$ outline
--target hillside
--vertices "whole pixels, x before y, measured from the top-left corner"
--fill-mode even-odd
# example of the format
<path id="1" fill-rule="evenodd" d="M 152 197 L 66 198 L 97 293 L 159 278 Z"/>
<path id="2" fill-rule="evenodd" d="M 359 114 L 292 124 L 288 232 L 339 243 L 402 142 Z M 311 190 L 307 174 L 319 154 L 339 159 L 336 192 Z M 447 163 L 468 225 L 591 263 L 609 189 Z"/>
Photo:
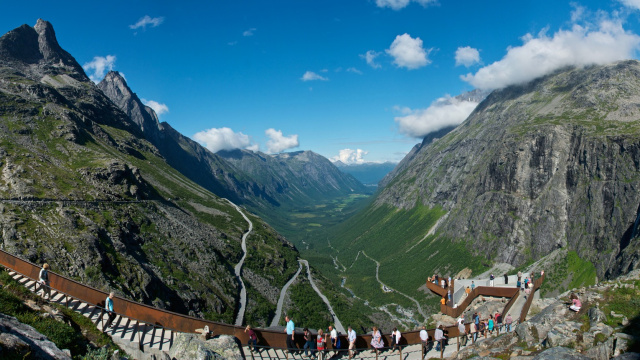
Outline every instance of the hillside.
<path id="1" fill-rule="evenodd" d="M 167 163 L 160 150 L 143 137 L 152 127 L 143 127 L 121 110 L 90 81 L 75 60 L 58 45 L 52 25 L 39 19 L 35 27 L 24 25 L 0 37 L 0 158 L 3 176 L 0 180 L 0 222 L 3 248 L 36 263 L 49 262 L 53 270 L 104 290 L 113 290 L 125 297 L 174 311 L 232 323 L 237 311 L 239 288 L 233 269 L 242 256 L 241 237 L 248 225 L 239 212 L 227 202 L 194 182 Z M 257 217 L 249 215 L 255 227 L 248 241 L 248 254 L 242 273 L 248 289 L 247 321 L 257 325 L 265 324 L 274 311 L 277 291 L 296 270 L 298 253 L 293 246 Z"/>
<path id="2" fill-rule="evenodd" d="M 343 172 L 351 175 L 365 185 L 374 187 L 390 172 L 395 168 L 397 164 L 391 162 L 377 163 L 362 163 L 346 164 L 339 161 L 335 161 L 334 165 Z"/>
<path id="3" fill-rule="evenodd" d="M 590 278 L 582 278 L 583 284 L 593 284 L 598 279 L 612 278 L 638 267 L 639 244 L 637 240 L 638 212 L 640 201 L 640 97 L 640 62 L 625 61 L 609 65 L 565 69 L 527 84 L 495 91 L 482 102 L 463 124 L 444 136 L 416 147 L 398 167 L 371 205 L 335 229 L 331 235 L 331 245 L 339 251 L 339 261 L 348 268 L 343 275 L 354 279 L 355 286 L 370 288 L 377 284 L 356 273 L 367 266 L 358 255 L 363 250 L 380 263 L 380 280 L 415 296 L 422 296 L 418 289 L 426 277 L 436 272 L 454 275 L 467 266 L 475 275 L 499 262 L 518 267 L 527 265 L 559 249 L 576 253 L 576 259 L 559 257 L 556 264 L 546 263 L 549 267 L 556 266 L 558 270 L 570 269 L 581 263 L 594 264 L 595 269 Z M 572 273 L 553 287 L 562 292 L 562 282 L 572 283 Z"/>

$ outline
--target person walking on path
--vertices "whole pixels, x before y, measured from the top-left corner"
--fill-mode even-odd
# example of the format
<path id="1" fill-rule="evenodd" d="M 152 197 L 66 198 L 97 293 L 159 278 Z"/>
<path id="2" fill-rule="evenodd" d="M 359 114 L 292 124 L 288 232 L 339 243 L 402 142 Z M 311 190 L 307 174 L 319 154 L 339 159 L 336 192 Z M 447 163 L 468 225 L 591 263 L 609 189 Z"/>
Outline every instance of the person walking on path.
<path id="1" fill-rule="evenodd" d="M 422 328 L 419 334 L 421 341 L 422 346 L 425 354 L 427 353 L 429 349 L 428 345 L 429 341 L 429 336 L 427 331 L 426 330 L 426 326 L 422 326 Z"/>
<path id="2" fill-rule="evenodd" d="M 326 337 L 325 336 L 322 329 L 319 329 L 318 332 L 316 339 L 316 347 L 319 359 L 323 359 L 324 358 L 325 350 Z"/>
<path id="3" fill-rule="evenodd" d="M 519 271 L 518 270 L 517 277 L 518 282 L 521 282 L 522 278 L 522 273 L 523 272 Z"/>
<path id="4" fill-rule="evenodd" d="M 394 326 L 392 333 L 391 332 L 392 338 L 392 352 L 396 350 L 396 348 L 400 348 L 399 344 L 402 336 L 401 337 L 401 332 L 396 328 Z"/>
<path id="5" fill-rule="evenodd" d="M 337 355 L 338 351 L 338 337 L 337 330 L 330 325 L 328 329 L 329 329 L 330 339 L 331 348 L 333 349 L 333 355 L 332 357 Z"/>
<path id="6" fill-rule="evenodd" d="M 352 328 L 351 326 L 348 327 L 347 336 L 349 344 L 348 350 L 349 358 L 350 359 L 352 359 L 356 354 L 356 344 L 355 346 L 356 338 L 356 333 Z"/>
<path id="7" fill-rule="evenodd" d="M 472 292 L 474 290 L 476 286 L 474 282 L 475 281 L 472 281 L 471 286 L 470 285 Z"/>
<path id="8" fill-rule="evenodd" d="M 288 318 L 290 317 L 285 315 L 286 327 L 285 331 L 287 335 L 286 344 L 289 351 L 292 352 L 295 350 L 295 344 L 294 340 L 295 334 L 295 325 L 292 319 Z"/>
<path id="9" fill-rule="evenodd" d="M 436 351 L 444 351 L 445 339 L 446 339 L 444 335 L 443 327 L 441 324 L 435 331 L 434 335 L 434 339 L 436 343 Z"/>
<path id="10" fill-rule="evenodd" d="M 371 345 L 374 349 L 374 353 L 379 354 L 381 349 L 385 346 L 384 345 L 381 334 L 379 330 L 376 326 L 375 326 L 374 325 L 372 334 Z"/>
<path id="11" fill-rule="evenodd" d="M 251 327 L 252 326 L 248 325 L 247 326 L 244 331 L 246 334 L 247 332 L 249 337 L 248 342 L 248 346 L 250 351 L 253 352 L 257 345 L 257 336 L 255 332 Z"/>
<path id="12" fill-rule="evenodd" d="M 495 278 L 493 274 L 490 274 L 490 286 L 493 287 L 494 285 L 494 280 Z"/>
<path id="13" fill-rule="evenodd" d="M 49 266 L 47 263 L 44 263 L 40 271 L 39 275 L 39 279 L 40 287 L 43 291 L 42 297 L 45 298 L 45 294 L 48 300 L 51 300 L 51 291 L 49 278 L 48 274 Z"/>
<path id="14" fill-rule="evenodd" d="M 108 319 L 106 324 L 103 329 L 104 330 L 108 329 L 111 325 L 112 321 L 116 318 L 116 314 L 113 309 L 114 302 L 113 304 L 114 293 L 112 292 L 111 292 L 105 301 L 105 309 L 108 313 Z"/>
<path id="15" fill-rule="evenodd" d="M 477 339 L 477 328 L 475 323 L 473 322 L 471 322 L 470 325 L 470 332 L 472 339 L 472 341 L 474 344 Z"/>
<path id="16" fill-rule="evenodd" d="M 505 319 L 506 329 L 507 332 L 511 332 L 511 329 L 513 320 L 510 313 L 509 313 Z"/>
<path id="17" fill-rule="evenodd" d="M 466 346 L 467 342 L 467 336 L 466 327 L 463 321 L 461 320 L 462 321 L 458 321 L 458 327 L 459 335 L 461 338 L 462 342 L 461 346 Z"/>
<path id="18" fill-rule="evenodd" d="M 308 356 L 313 355 L 313 342 L 312 335 L 308 329 L 309 328 L 304 328 L 304 336 L 305 344 L 303 347 L 305 356 Z"/>

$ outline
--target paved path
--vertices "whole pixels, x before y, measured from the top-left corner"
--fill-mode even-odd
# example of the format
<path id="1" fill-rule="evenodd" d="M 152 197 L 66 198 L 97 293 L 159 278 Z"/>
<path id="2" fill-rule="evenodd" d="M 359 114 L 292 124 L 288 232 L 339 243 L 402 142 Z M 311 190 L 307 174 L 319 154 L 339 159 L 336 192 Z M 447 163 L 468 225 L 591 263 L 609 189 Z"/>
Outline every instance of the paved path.
<path id="1" fill-rule="evenodd" d="M 241 248 L 242 246 L 243 255 L 241 259 L 234 269 L 236 276 L 239 281 L 241 286 L 240 295 L 240 306 L 237 317 L 235 323 L 236 326 L 242 326 L 243 324 L 246 307 L 246 298 L 247 298 L 245 285 L 241 276 L 242 267 L 246 257 L 247 253 L 246 240 L 251 231 L 252 231 L 253 225 L 247 216 L 242 212 L 238 206 L 227 199 L 225 199 L 239 212 L 248 223 L 249 227 L 247 232 L 243 234 Z"/>
<path id="2" fill-rule="evenodd" d="M 279 299 L 278 299 L 276 311 L 271 323 L 270 327 L 278 326 L 279 321 L 281 317 L 281 312 L 286 293 L 289 287 L 298 276 L 302 269 L 302 262 L 299 262 L 299 269 L 294 275 L 284 286 L 281 290 Z"/>
<path id="3" fill-rule="evenodd" d="M 363 250 L 362 253 L 363 255 L 376 263 L 376 278 L 377 280 L 382 286 L 394 291 L 403 296 L 414 302 L 416 304 L 418 312 L 423 316 L 425 322 L 428 318 L 422 309 L 419 302 L 413 298 L 383 283 L 379 278 L 379 271 L 380 263 L 376 260 L 367 255 Z"/>
<path id="4" fill-rule="evenodd" d="M 298 261 L 306 265 L 307 269 L 308 280 L 313 288 L 329 308 L 331 316 L 332 316 L 335 327 L 337 331 L 343 334 L 346 334 L 345 328 L 343 326 L 334 311 L 327 297 L 320 292 L 315 283 L 311 275 L 309 264 L 308 264 L 307 260 L 302 259 Z"/>

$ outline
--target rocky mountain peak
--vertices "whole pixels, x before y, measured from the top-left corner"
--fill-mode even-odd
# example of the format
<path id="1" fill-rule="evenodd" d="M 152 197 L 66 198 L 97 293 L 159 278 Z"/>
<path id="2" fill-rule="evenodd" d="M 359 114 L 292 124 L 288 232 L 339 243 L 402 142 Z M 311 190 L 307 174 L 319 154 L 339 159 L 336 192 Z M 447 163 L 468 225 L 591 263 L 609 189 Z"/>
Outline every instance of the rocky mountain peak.
<path id="1" fill-rule="evenodd" d="M 34 77 L 41 77 L 45 75 L 52 75 L 67 74 L 78 80 L 89 81 L 83 69 L 69 53 L 62 49 L 58 42 L 52 24 L 39 18 L 36 24 L 33 28 L 25 24 L 9 32 L 0 38 L 0 62 L 9 62 L 13 67 L 20 68 Z"/>
<path id="2" fill-rule="evenodd" d="M 151 138 L 161 136 L 161 131 L 162 127 L 154 110 L 144 105 L 137 95 L 130 89 L 124 77 L 118 71 L 110 71 L 98 85 L 98 88 L 102 90 L 104 94 L 131 118 L 136 125 L 140 128 L 147 138 Z"/>

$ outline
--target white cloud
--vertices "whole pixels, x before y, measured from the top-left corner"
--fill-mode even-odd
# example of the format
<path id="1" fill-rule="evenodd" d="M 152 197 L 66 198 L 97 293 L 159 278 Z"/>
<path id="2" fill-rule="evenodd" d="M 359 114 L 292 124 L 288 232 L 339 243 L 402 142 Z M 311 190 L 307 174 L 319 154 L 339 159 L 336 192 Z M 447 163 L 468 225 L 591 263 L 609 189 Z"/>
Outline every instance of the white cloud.
<path id="1" fill-rule="evenodd" d="M 249 37 L 254 35 L 254 32 L 258 29 L 254 28 L 251 28 L 243 32 L 243 36 L 245 37 Z"/>
<path id="2" fill-rule="evenodd" d="M 108 55 L 105 57 L 95 56 L 92 61 L 84 64 L 83 68 L 91 80 L 95 83 L 100 82 L 104 77 L 107 71 L 113 70 L 116 60 L 116 56 L 112 55 Z"/>
<path id="3" fill-rule="evenodd" d="M 407 6 L 412 1 L 421 5 L 425 7 L 430 4 L 436 3 L 436 0 L 376 0 L 376 5 L 381 8 L 388 7 L 394 10 L 399 10 Z"/>
<path id="4" fill-rule="evenodd" d="M 311 71 L 306 71 L 301 78 L 302 81 L 310 81 L 319 80 L 326 81 L 329 79 Z"/>
<path id="5" fill-rule="evenodd" d="M 429 51 L 424 49 L 422 40 L 418 37 L 414 39 L 409 34 L 405 33 L 405 34 L 397 36 L 389 48 L 385 51 L 394 58 L 394 63 L 399 67 L 404 67 L 408 69 L 416 69 L 430 64 L 431 62 L 427 57 Z"/>
<path id="6" fill-rule="evenodd" d="M 232 129 L 225 127 L 221 128 L 213 128 L 196 133 L 193 137 L 193 139 L 202 144 L 213 153 L 215 153 L 221 150 L 246 149 L 257 151 L 258 149 L 257 144 L 252 144 L 249 136 L 239 132 L 235 133 Z"/>
<path id="7" fill-rule="evenodd" d="M 456 66 L 464 65 L 462 66 L 469 67 L 480 62 L 480 57 L 479 52 L 477 49 L 467 46 L 465 47 L 459 47 L 456 51 L 455 56 Z"/>
<path id="8" fill-rule="evenodd" d="M 381 53 L 373 51 L 374 50 L 369 50 L 364 54 L 358 55 L 366 61 L 368 65 L 375 69 L 375 68 L 379 68 L 382 66 L 381 65 L 375 62 L 376 57 L 378 57 Z"/>
<path id="9" fill-rule="evenodd" d="M 574 24 L 570 30 L 560 30 L 550 37 L 543 31 L 535 37 L 529 33 L 523 37 L 523 45 L 509 48 L 506 55 L 502 59 L 480 69 L 474 74 L 469 74 L 460 77 L 477 88 L 484 89 L 496 89 L 515 84 L 524 83 L 567 66 L 583 66 L 593 64 L 604 64 L 633 57 L 640 44 L 640 36 L 624 30 L 621 21 L 604 19 L 597 25 L 597 30 L 593 30 L 586 26 Z"/>
<path id="10" fill-rule="evenodd" d="M 351 68 L 347 68 L 346 71 L 349 72 L 355 73 L 361 75 L 363 74 L 362 71 L 361 71 L 354 67 L 349 67 Z"/>
<path id="11" fill-rule="evenodd" d="M 640 0 L 620 0 L 621 3 L 626 6 L 637 10 L 640 10 Z"/>
<path id="12" fill-rule="evenodd" d="M 271 139 L 267 141 L 267 151 L 270 153 L 278 153 L 288 149 L 297 147 L 299 146 L 298 135 L 283 136 L 282 131 L 271 128 L 265 131 L 265 134 Z"/>
<path id="13" fill-rule="evenodd" d="M 330 160 L 334 162 L 339 161 L 346 164 L 355 164 L 364 163 L 365 161 L 363 157 L 369 153 L 367 151 L 360 149 L 355 150 L 347 148 L 348 149 L 343 149 L 339 151 L 339 155 L 332 157 Z"/>
<path id="14" fill-rule="evenodd" d="M 132 29 L 137 29 L 141 27 L 146 30 L 146 26 L 149 25 L 152 27 L 156 27 L 163 23 L 164 19 L 164 17 L 158 17 L 152 18 L 148 15 L 145 15 L 145 16 L 141 18 L 134 24 L 128 26 Z"/>
<path id="15" fill-rule="evenodd" d="M 453 126 L 458 125 L 464 121 L 478 105 L 478 102 L 472 101 L 467 101 L 456 98 L 448 97 L 444 97 L 435 101 L 432 105 L 425 109 L 418 109 L 414 110 L 407 108 L 397 108 L 404 116 L 395 117 L 395 120 L 398 124 L 400 132 L 411 137 L 420 138 L 432 132 L 437 131 L 448 126 Z"/>
<path id="16" fill-rule="evenodd" d="M 142 103 L 147 106 L 153 109 L 158 116 L 170 111 L 167 105 L 163 103 L 155 102 L 157 101 L 151 100 L 141 99 Z"/>

